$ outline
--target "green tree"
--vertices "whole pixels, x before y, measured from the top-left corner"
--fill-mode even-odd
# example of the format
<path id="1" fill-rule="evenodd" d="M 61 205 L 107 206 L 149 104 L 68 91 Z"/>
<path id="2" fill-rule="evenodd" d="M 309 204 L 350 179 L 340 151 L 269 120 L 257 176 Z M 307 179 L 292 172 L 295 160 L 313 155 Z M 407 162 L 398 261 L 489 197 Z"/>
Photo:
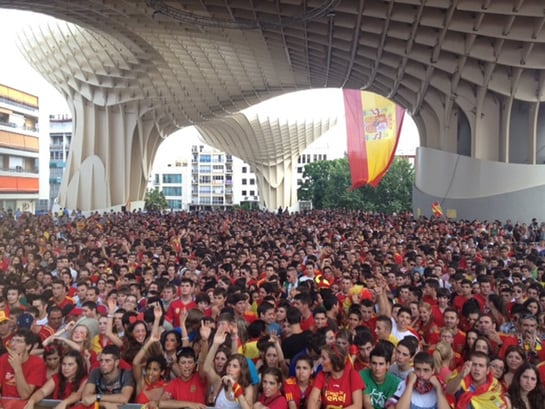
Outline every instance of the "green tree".
<path id="1" fill-rule="evenodd" d="M 160 211 L 168 208 L 168 204 L 166 199 L 164 193 L 157 188 L 147 190 L 145 200 L 145 210 L 152 211 Z"/>
<path id="2" fill-rule="evenodd" d="M 368 186 L 355 190 L 350 190 L 351 182 L 348 160 L 344 158 L 330 161 L 320 161 L 311 163 L 305 166 L 304 176 L 305 180 L 303 184 L 299 189 L 298 193 L 300 200 L 311 200 L 316 209 L 337 208 L 358 209 L 388 213 L 410 210 L 412 206 L 412 188 L 414 181 L 414 167 L 405 159 L 395 159 L 379 185 L 375 188 Z"/>

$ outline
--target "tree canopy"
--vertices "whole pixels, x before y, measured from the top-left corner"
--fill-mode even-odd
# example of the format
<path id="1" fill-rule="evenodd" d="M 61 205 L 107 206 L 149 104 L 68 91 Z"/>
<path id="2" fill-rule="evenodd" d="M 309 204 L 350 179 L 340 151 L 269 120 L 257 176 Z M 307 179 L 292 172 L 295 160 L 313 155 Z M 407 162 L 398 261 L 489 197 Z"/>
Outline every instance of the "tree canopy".
<path id="1" fill-rule="evenodd" d="M 367 186 L 354 190 L 350 190 L 351 184 L 350 172 L 347 158 L 334 160 L 314 162 L 306 165 L 303 176 L 305 181 L 298 191 L 299 200 L 311 200 L 314 208 L 321 209 L 341 208 L 352 209 L 358 209 L 388 213 L 408 211 L 412 206 L 412 188 L 414 181 L 414 169 L 410 162 L 404 159 L 395 159 L 379 185 L 375 188 Z"/>
<path id="2" fill-rule="evenodd" d="M 145 198 L 145 210 L 150 211 L 160 211 L 165 209 L 169 206 L 166 199 L 164 193 L 157 188 L 147 190 Z"/>

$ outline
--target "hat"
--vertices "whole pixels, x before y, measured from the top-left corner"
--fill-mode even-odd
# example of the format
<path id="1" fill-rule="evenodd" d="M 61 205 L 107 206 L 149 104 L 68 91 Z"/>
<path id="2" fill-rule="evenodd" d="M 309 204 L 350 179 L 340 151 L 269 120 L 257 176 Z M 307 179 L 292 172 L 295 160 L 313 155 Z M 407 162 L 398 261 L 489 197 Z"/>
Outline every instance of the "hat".
<path id="1" fill-rule="evenodd" d="M 5 311 L 1 310 L 0 311 L 0 323 L 4 322 L 5 321 L 9 320 L 9 318 L 6 314 Z"/>
<path id="2" fill-rule="evenodd" d="M 19 329 L 30 329 L 34 321 L 34 317 L 29 313 L 24 313 L 19 315 L 16 322 Z"/>
<path id="3" fill-rule="evenodd" d="M 85 311 L 84 310 L 80 308 L 75 307 L 71 309 L 71 310 L 68 314 L 68 316 L 78 316 L 83 315 Z"/>

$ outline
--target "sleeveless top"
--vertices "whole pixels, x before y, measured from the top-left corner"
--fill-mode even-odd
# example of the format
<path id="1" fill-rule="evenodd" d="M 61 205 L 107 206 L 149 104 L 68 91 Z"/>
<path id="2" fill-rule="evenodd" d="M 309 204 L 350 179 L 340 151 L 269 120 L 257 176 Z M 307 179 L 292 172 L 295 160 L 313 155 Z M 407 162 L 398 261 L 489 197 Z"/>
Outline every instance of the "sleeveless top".
<path id="1" fill-rule="evenodd" d="M 215 406 L 216 408 L 223 409 L 241 409 L 241 408 L 240 404 L 236 401 L 232 401 L 226 398 L 225 389 L 222 387 L 216 399 Z"/>

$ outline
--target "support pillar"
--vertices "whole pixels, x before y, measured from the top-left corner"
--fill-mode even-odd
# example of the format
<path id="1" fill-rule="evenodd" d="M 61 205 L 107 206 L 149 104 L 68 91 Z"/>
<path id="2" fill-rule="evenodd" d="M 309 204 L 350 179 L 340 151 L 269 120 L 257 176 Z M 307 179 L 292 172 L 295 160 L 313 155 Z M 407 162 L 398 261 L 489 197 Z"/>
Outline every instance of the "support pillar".
<path id="1" fill-rule="evenodd" d="M 143 200 L 153 158 L 161 140 L 152 120 L 143 121 L 136 110 L 132 110 L 122 105 L 100 107 L 80 97 L 71 101 L 74 118 L 74 127 L 71 148 L 59 193 L 58 203 L 61 207 L 86 211 L 125 205 L 130 202 Z"/>

